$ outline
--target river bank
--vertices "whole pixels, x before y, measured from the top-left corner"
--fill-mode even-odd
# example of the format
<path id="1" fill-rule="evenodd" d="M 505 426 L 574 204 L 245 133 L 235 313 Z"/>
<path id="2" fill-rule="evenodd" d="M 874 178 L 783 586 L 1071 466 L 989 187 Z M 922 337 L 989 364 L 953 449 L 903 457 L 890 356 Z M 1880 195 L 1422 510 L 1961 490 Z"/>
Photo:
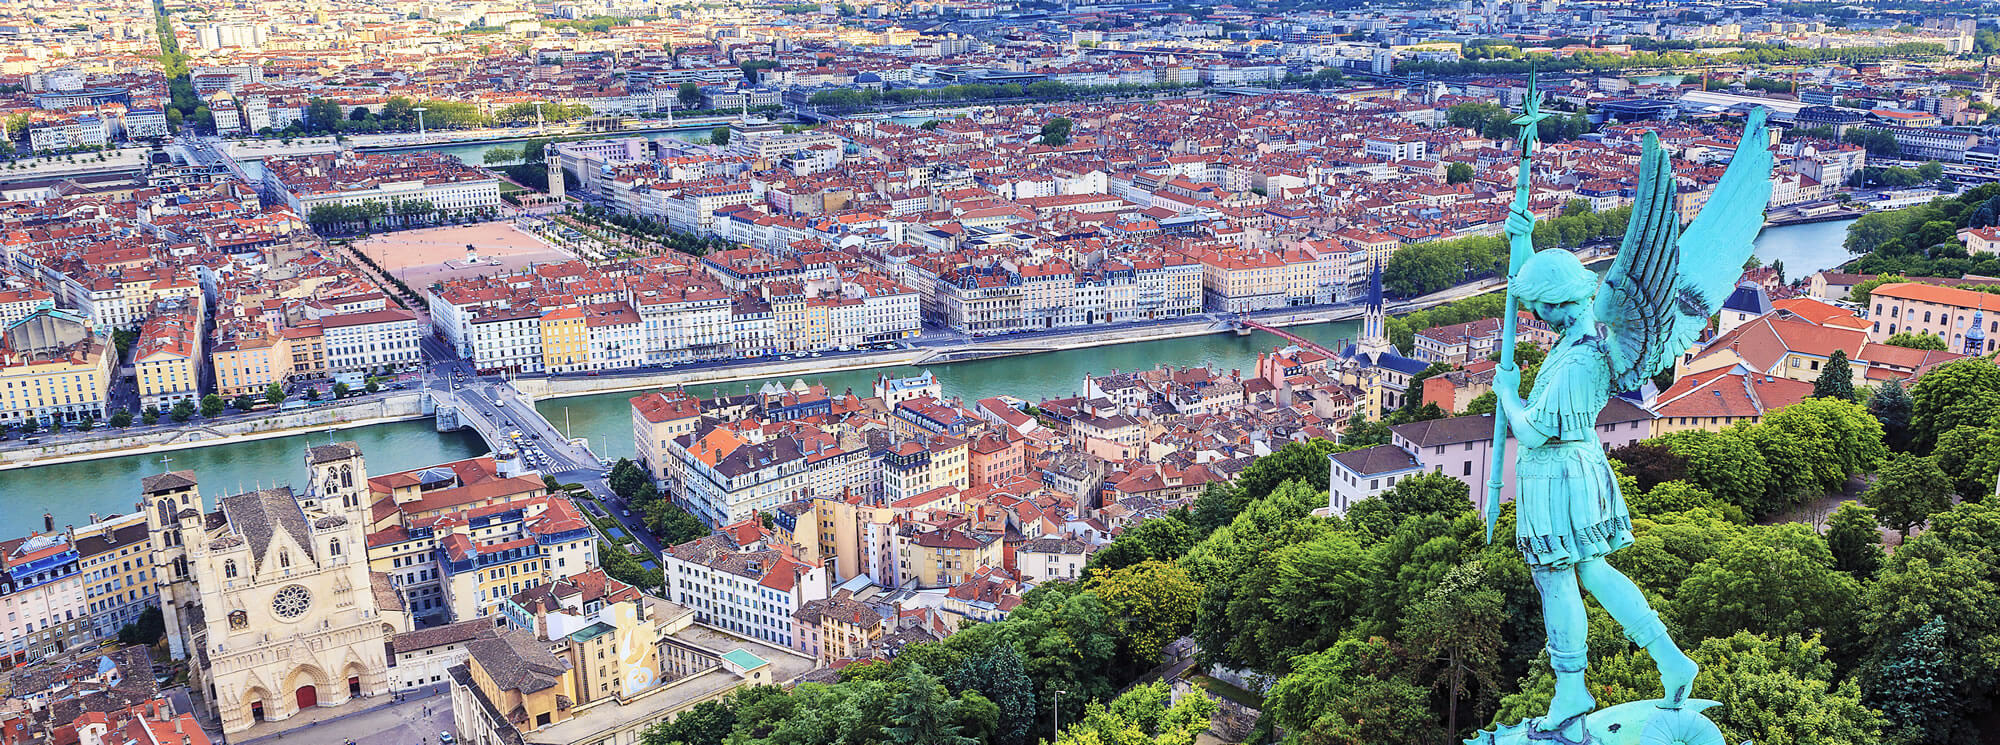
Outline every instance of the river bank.
<path id="1" fill-rule="evenodd" d="M 368 400 L 210 423 L 206 422 L 135 432 L 105 428 L 58 442 L 0 449 L 0 471 L 118 457 L 132 457 L 276 438 L 337 429 L 348 429 L 431 417 L 423 409 L 420 392 L 382 395 Z"/>

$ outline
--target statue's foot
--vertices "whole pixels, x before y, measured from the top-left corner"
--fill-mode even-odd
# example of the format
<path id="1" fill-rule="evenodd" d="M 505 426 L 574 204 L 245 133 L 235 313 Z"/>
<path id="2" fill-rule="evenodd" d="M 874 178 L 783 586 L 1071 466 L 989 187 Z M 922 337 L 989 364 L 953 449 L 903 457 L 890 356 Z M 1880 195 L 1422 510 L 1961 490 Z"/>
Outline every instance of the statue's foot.
<path id="1" fill-rule="evenodd" d="M 1650 650 L 1660 674 L 1664 694 L 1659 706 L 1668 709 L 1680 709 L 1685 705 L 1692 692 L 1692 685 L 1699 672 L 1698 665 L 1671 643 L 1656 645 L 1658 649 Z"/>
<path id="2" fill-rule="evenodd" d="M 1535 722 L 1535 730 L 1546 732 L 1565 730 L 1576 720 L 1595 709 L 1595 700 L 1588 694 L 1583 673 L 1559 673 L 1557 677 L 1557 690 L 1546 715 Z"/>

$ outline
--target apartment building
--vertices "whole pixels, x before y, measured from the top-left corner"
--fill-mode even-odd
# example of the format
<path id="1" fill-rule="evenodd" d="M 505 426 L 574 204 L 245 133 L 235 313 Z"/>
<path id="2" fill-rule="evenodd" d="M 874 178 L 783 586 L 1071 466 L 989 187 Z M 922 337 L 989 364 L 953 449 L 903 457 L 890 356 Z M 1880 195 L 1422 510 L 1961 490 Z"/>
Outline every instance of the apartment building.
<path id="1" fill-rule="evenodd" d="M 0 424 L 17 425 L 31 418 L 39 423 L 78 421 L 104 417 L 116 360 L 109 339 L 97 333 L 85 319 L 67 311 L 43 308 L 20 320 L 0 332 Z"/>
<path id="2" fill-rule="evenodd" d="M 498 209 L 501 205 L 496 178 L 461 163 L 454 156 L 418 151 L 371 153 L 344 150 L 338 153 L 270 158 L 264 161 L 265 184 L 271 193 L 281 196 L 288 207 L 301 217 L 311 216 L 313 208 L 325 205 L 357 206 L 367 204 L 381 205 L 404 222 L 423 222 L 440 215 L 465 214 L 482 209 Z"/>
<path id="3" fill-rule="evenodd" d="M 184 304 L 162 305 L 158 312 L 142 324 L 133 358 L 141 406 L 166 411 L 181 401 L 194 402 L 202 396 L 202 372 L 207 361 L 203 353 L 202 319 L 199 307 Z"/>
<path id="4" fill-rule="evenodd" d="M 1882 342 L 1899 332 L 1935 335 L 1943 339 L 1947 349 L 1972 354 L 1991 353 L 2000 341 L 2000 296 L 1982 292 L 1917 283 L 1896 283 L 1879 286 L 1871 296 L 1869 341 Z M 1967 350 L 1967 338 L 1974 332 L 1975 324 L 1984 325 L 1978 331 L 1984 338 L 1980 350 Z"/>
<path id="5" fill-rule="evenodd" d="M 882 639 L 890 624 L 877 607 L 854 599 L 852 590 L 840 589 L 831 597 L 807 601 L 795 614 L 797 634 L 793 648 L 816 659 L 821 667 L 832 667 L 838 660 L 857 659 Z"/>
<path id="6" fill-rule="evenodd" d="M 739 548 L 729 534 L 719 533 L 663 550 L 662 559 L 670 600 L 695 610 L 697 621 L 775 645 L 796 647 L 800 636 L 797 614 L 806 603 L 828 597 L 828 583 L 825 567 L 790 555 L 785 551 L 757 547 Z"/>
<path id="7" fill-rule="evenodd" d="M 71 531 L 83 585 L 84 601 L 96 640 L 114 639 L 124 625 L 136 622 L 143 611 L 159 604 L 150 555 L 154 542 L 143 513 L 134 512 L 76 528 Z"/>
<path id="8" fill-rule="evenodd" d="M 325 316 L 319 319 L 328 369 L 335 371 L 363 371 L 377 369 L 399 369 L 421 362 L 420 342 L 423 335 L 423 326 L 413 313 L 398 308 Z"/>
<path id="9" fill-rule="evenodd" d="M 632 431 L 638 464 L 656 481 L 666 483 L 673 471 L 669 468 L 671 444 L 675 439 L 692 434 L 701 415 L 701 403 L 699 399 L 680 390 L 646 393 L 629 400 L 632 413 Z M 671 483 L 666 491 L 672 492 Z"/>
<path id="10" fill-rule="evenodd" d="M 370 570 L 385 575 L 411 615 L 448 622 L 479 617 L 522 589 L 589 570 L 597 565 L 594 536 L 581 513 L 566 498 L 546 496 L 543 482 L 535 475 L 510 472 L 490 455 L 373 477 L 367 484 L 373 519 L 366 539 Z"/>
<path id="11" fill-rule="evenodd" d="M 756 442 L 728 427 L 714 426 L 670 440 L 668 475 L 671 497 L 710 525 L 722 525 L 746 519 L 761 511 L 771 511 L 782 504 L 819 495 L 830 495 L 853 489 L 869 456 L 865 449 L 844 447 L 831 436 L 814 431 L 783 435 Z"/>
<path id="12" fill-rule="evenodd" d="M 52 531 L 0 542 L 0 633 L 0 667 L 13 667 L 90 644 L 96 640 L 85 587 L 87 583 L 80 566 L 80 553 L 68 533 Z"/>

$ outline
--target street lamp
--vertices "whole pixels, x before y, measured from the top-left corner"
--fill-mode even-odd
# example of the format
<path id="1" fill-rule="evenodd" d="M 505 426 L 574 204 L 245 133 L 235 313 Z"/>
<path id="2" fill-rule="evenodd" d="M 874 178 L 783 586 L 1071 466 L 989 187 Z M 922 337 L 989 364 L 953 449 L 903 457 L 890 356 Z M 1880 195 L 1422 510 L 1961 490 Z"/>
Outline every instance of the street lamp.
<path id="1" fill-rule="evenodd" d="M 1054 727 L 1054 731 L 1051 742 L 1059 741 L 1060 733 L 1060 696 L 1067 692 L 1062 690 L 1056 690 L 1054 700 L 1054 709 L 1053 713 Z"/>

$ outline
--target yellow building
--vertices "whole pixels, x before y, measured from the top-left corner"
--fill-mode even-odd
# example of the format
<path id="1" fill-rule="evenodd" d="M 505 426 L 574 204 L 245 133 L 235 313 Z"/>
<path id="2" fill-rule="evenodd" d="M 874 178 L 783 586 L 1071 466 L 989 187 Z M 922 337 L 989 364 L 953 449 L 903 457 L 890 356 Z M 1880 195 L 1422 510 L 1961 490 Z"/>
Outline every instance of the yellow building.
<path id="1" fill-rule="evenodd" d="M 547 312 L 540 317 L 544 369 L 550 372 L 570 372 L 582 369 L 588 362 L 588 342 L 587 319 L 581 308 L 567 307 Z"/>
<path id="2" fill-rule="evenodd" d="M 194 401 L 200 397 L 200 371 L 202 346 L 200 313 L 190 305 L 163 311 L 146 320 L 142 326 L 134 356 L 134 362 L 141 405 L 165 411 L 181 400 Z"/>
<path id="3" fill-rule="evenodd" d="M 791 353 L 809 351 L 808 340 L 810 335 L 807 300 L 799 285 L 788 283 L 767 285 L 767 298 L 770 303 L 778 340 L 777 348 L 780 352 Z"/>
<path id="4" fill-rule="evenodd" d="M 468 645 L 470 654 L 466 669 L 471 689 L 475 689 L 520 732 L 533 732 L 566 721 L 574 715 L 573 704 L 577 699 L 576 678 L 563 659 L 550 651 L 548 644 L 527 633 L 503 630 L 496 638 L 475 640 Z M 461 726 L 461 733 L 470 742 L 486 742 L 470 734 Z"/>
<path id="5" fill-rule="evenodd" d="M 982 568 L 1003 567 L 1001 542 L 995 534 L 969 533 L 956 529 L 943 529 L 900 537 L 899 556 L 900 586 L 924 589 L 956 586 Z"/>
<path id="6" fill-rule="evenodd" d="M 153 544 L 145 513 L 135 512 L 77 528 L 72 532 L 73 544 L 78 554 L 80 575 L 85 579 L 85 605 L 99 640 L 113 638 L 124 625 L 135 622 L 142 610 L 157 603 L 157 593 L 150 572 Z"/>
<path id="7" fill-rule="evenodd" d="M 951 487 L 962 490 L 969 486 L 968 441 L 952 437 L 935 436 L 925 442 L 909 441 L 901 442 L 882 457 L 882 486 L 884 499 L 894 505 L 940 488 Z"/>
<path id="8" fill-rule="evenodd" d="M 671 390 L 644 394 L 630 399 L 633 439 L 640 466 L 653 478 L 664 482 L 669 477 L 668 465 L 671 461 L 669 443 L 678 437 L 693 434 L 701 412 L 701 405 L 696 397 L 679 390 Z"/>
<path id="9" fill-rule="evenodd" d="M 781 511 L 789 513 L 797 509 L 792 541 L 798 548 L 800 558 L 825 565 L 831 582 L 838 583 L 864 573 L 879 580 L 895 576 L 894 521 L 897 511 L 885 504 L 865 503 L 859 494 L 846 499 L 817 498 L 780 507 Z"/>
<path id="10" fill-rule="evenodd" d="M 536 745 L 631 745 L 640 741 L 643 731 L 705 701 L 723 697 L 742 686 L 786 684 L 814 667 L 812 661 L 794 652 L 723 633 L 695 623 L 695 611 L 653 598 L 596 571 L 527 590 L 512 597 L 499 612 L 504 621 L 492 637 L 468 641 L 466 662 L 449 668 L 454 726 L 460 742 Z"/>
<path id="11" fill-rule="evenodd" d="M 807 602 L 794 614 L 800 633 L 802 651 L 816 658 L 821 666 L 830 666 L 838 660 L 859 658 L 881 640 L 889 624 L 874 608 L 853 598 L 851 590 L 842 589 L 832 597 Z"/>
<path id="12" fill-rule="evenodd" d="M 218 394 L 228 398 L 242 395 L 261 396 L 272 383 L 281 384 L 290 377 L 293 367 L 290 345 L 285 338 L 259 326 L 218 330 L 216 343 L 211 350 L 211 368 L 214 372 Z"/>
<path id="13" fill-rule="evenodd" d="M 87 322 L 71 312 L 44 308 L 36 311 L 0 332 L 0 424 L 14 425 L 32 417 L 42 424 L 54 420 L 73 422 L 104 416 L 113 374 L 114 357 L 105 338 L 96 334 Z"/>
<path id="14" fill-rule="evenodd" d="M 287 353 L 290 357 L 290 375 L 293 380 L 320 378 L 325 377 L 328 372 L 323 329 L 315 322 L 311 324 L 284 328 L 277 333 L 284 339 Z"/>

